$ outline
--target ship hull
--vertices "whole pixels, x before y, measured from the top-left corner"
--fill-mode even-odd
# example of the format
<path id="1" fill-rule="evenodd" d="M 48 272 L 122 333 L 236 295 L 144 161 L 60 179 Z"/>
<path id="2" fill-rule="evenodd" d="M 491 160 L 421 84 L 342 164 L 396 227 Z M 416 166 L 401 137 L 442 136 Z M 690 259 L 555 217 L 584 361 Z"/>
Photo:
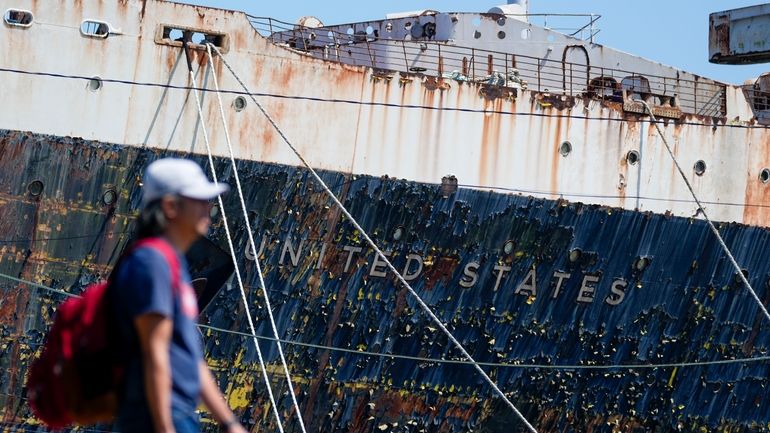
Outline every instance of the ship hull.
<path id="1" fill-rule="evenodd" d="M 770 423 L 770 407 L 762 392 L 769 368 L 766 362 L 738 361 L 721 364 L 687 365 L 762 356 L 770 344 L 768 326 L 704 221 L 555 200 L 325 171 L 324 180 L 454 334 L 540 432 L 591 431 L 753 431 Z M 267 287 L 308 431 L 524 431 L 524 427 L 457 351 L 388 272 L 305 169 L 289 166 L 240 160 L 238 169 Z M 129 238 L 140 195 L 140 177 L 147 163 L 162 156 L 185 156 L 206 165 L 206 155 L 168 152 L 70 138 L 5 130 L 0 132 L 0 231 L 4 238 L 0 247 L 0 331 L 2 335 L 0 394 L 4 429 L 31 422 L 22 387 L 26 369 L 38 351 L 56 305 L 65 295 L 9 279 L 18 278 L 70 293 L 107 274 Z M 231 281 L 212 296 L 200 319 L 208 360 L 241 420 L 255 431 L 275 428 L 237 285 Z M 253 256 L 238 257 L 250 305 L 287 431 L 298 431 L 264 306 Z M 767 298 L 769 256 L 760 253 L 770 240 L 770 230 L 737 224 L 721 224 L 718 228 L 763 300 Z M 225 209 L 238 253 L 249 249 L 237 192 L 225 197 Z M 210 239 L 216 247 L 227 250 L 221 211 L 215 215 Z M 222 181 L 235 184 L 228 160 L 216 159 L 216 169 Z"/>

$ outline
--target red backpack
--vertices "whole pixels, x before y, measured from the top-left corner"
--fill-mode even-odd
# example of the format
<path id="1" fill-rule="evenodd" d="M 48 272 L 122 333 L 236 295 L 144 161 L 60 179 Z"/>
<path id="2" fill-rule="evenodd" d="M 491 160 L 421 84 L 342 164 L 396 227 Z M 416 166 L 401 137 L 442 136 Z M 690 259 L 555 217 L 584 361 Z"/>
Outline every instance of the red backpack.
<path id="1" fill-rule="evenodd" d="M 108 293 L 112 278 L 110 280 L 92 284 L 85 289 L 81 297 L 71 297 L 60 305 L 46 339 L 42 353 L 31 365 L 26 386 L 30 405 L 36 417 L 53 429 L 63 428 L 72 424 L 84 425 L 111 421 L 115 416 L 118 403 L 118 393 L 125 365 L 125 358 L 122 354 L 120 342 L 116 341 Z M 155 237 L 138 240 L 128 251 L 143 247 L 152 248 L 161 253 L 171 268 L 172 288 L 178 285 L 180 276 L 179 261 L 175 250 L 165 239 Z"/>

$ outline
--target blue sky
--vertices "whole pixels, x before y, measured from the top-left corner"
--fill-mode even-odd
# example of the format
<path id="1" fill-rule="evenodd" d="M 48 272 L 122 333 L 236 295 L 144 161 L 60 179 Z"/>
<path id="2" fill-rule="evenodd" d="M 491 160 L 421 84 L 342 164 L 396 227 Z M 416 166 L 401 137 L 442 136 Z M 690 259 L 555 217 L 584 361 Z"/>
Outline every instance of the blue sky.
<path id="1" fill-rule="evenodd" d="M 708 62 L 708 13 L 757 4 L 762 0 L 650 0 L 644 1 L 610 0 L 581 1 L 571 0 L 530 0 L 530 13 L 594 13 L 602 16 L 597 25 L 602 30 L 597 37 L 598 43 L 715 79 L 736 84 L 770 70 L 770 64 L 742 66 L 724 65 L 713 65 Z M 280 1 L 272 0 L 253 1 L 221 0 L 176 0 L 216 7 L 239 10 L 258 16 L 266 16 L 293 23 L 302 16 L 310 15 L 318 17 L 326 24 L 332 24 L 384 18 L 386 13 L 424 9 L 432 9 L 444 11 L 486 11 L 491 7 L 505 2 L 488 1 L 430 0 L 333 1 L 307 0 Z"/>

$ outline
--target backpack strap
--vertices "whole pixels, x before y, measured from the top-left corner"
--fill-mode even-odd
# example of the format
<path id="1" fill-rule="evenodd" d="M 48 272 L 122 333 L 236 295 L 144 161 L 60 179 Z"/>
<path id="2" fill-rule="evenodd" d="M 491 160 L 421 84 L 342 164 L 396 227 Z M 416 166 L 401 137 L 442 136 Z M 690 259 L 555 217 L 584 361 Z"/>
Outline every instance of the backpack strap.
<path id="1" fill-rule="evenodd" d="M 138 240 L 132 247 L 131 250 L 135 250 L 139 248 L 146 247 L 151 248 L 158 252 L 162 255 L 169 266 L 171 273 L 171 284 L 174 292 L 178 292 L 181 281 L 181 269 L 176 249 L 163 237 L 149 237 Z"/>

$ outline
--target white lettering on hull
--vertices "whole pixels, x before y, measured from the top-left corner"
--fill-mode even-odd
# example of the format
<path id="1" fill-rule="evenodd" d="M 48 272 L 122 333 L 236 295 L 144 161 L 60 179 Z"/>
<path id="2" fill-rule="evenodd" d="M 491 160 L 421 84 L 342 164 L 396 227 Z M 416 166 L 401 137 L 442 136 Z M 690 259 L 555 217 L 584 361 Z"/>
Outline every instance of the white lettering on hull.
<path id="1" fill-rule="evenodd" d="M 568 297 L 580 304 L 593 304 L 597 298 L 607 305 L 618 306 L 625 300 L 629 283 L 621 278 L 612 279 L 608 295 L 601 295 L 601 276 L 593 274 L 556 271 L 550 277 L 552 290 L 544 295 L 553 300 Z M 344 245 L 340 248 L 323 242 L 316 248 L 308 248 L 304 240 L 295 241 L 288 235 L 281 246 L 278 264 L 282 266 L 298 267 L 305 258 L 312 261 L 311 265 L 317 270 L 322 270 L 333 264 L 344 262 L 343 272 L 349 272 L 352 266 L 357 263 L 365 249 L 360 246 Z M 507 287 L 515 287 L 512 293 L 529 298 L 529 304 L 539 296 L 537 266 L 533 266 L 522 276 L 512 275 L 513 266 L 496 263 L 490 271 L 493 279 L 493 291 L 503 290 Z M 481 279 L 480 272 L 483 266 L 479 262 L 471 261 L 452 271 L 456 273 L 461 269 L 457 278 L 457 284 L 464 289 L 473 289 Z M 423 272 L 426 265 L 424 257 L 415 253 L 408 253 L 404 258 L 402 275 L 407 282 L 417 280 Z M 368 275 L 377 278 L 387 278 L 388 271 L 385 261 L 377 255 L 366 250 L 369 256 Z M 580 277 L 577 294 L 568 295 L 564 290 L 569 280 Z M 263 256 L 268 243 L 267 237 L 262 237 L 257 255 Z M 398 258 L 399 254 L 388 250 L 384 256 Z M 253 261 L 254 257 L 249 248 L 246 253 L 246 259 Z"/>

